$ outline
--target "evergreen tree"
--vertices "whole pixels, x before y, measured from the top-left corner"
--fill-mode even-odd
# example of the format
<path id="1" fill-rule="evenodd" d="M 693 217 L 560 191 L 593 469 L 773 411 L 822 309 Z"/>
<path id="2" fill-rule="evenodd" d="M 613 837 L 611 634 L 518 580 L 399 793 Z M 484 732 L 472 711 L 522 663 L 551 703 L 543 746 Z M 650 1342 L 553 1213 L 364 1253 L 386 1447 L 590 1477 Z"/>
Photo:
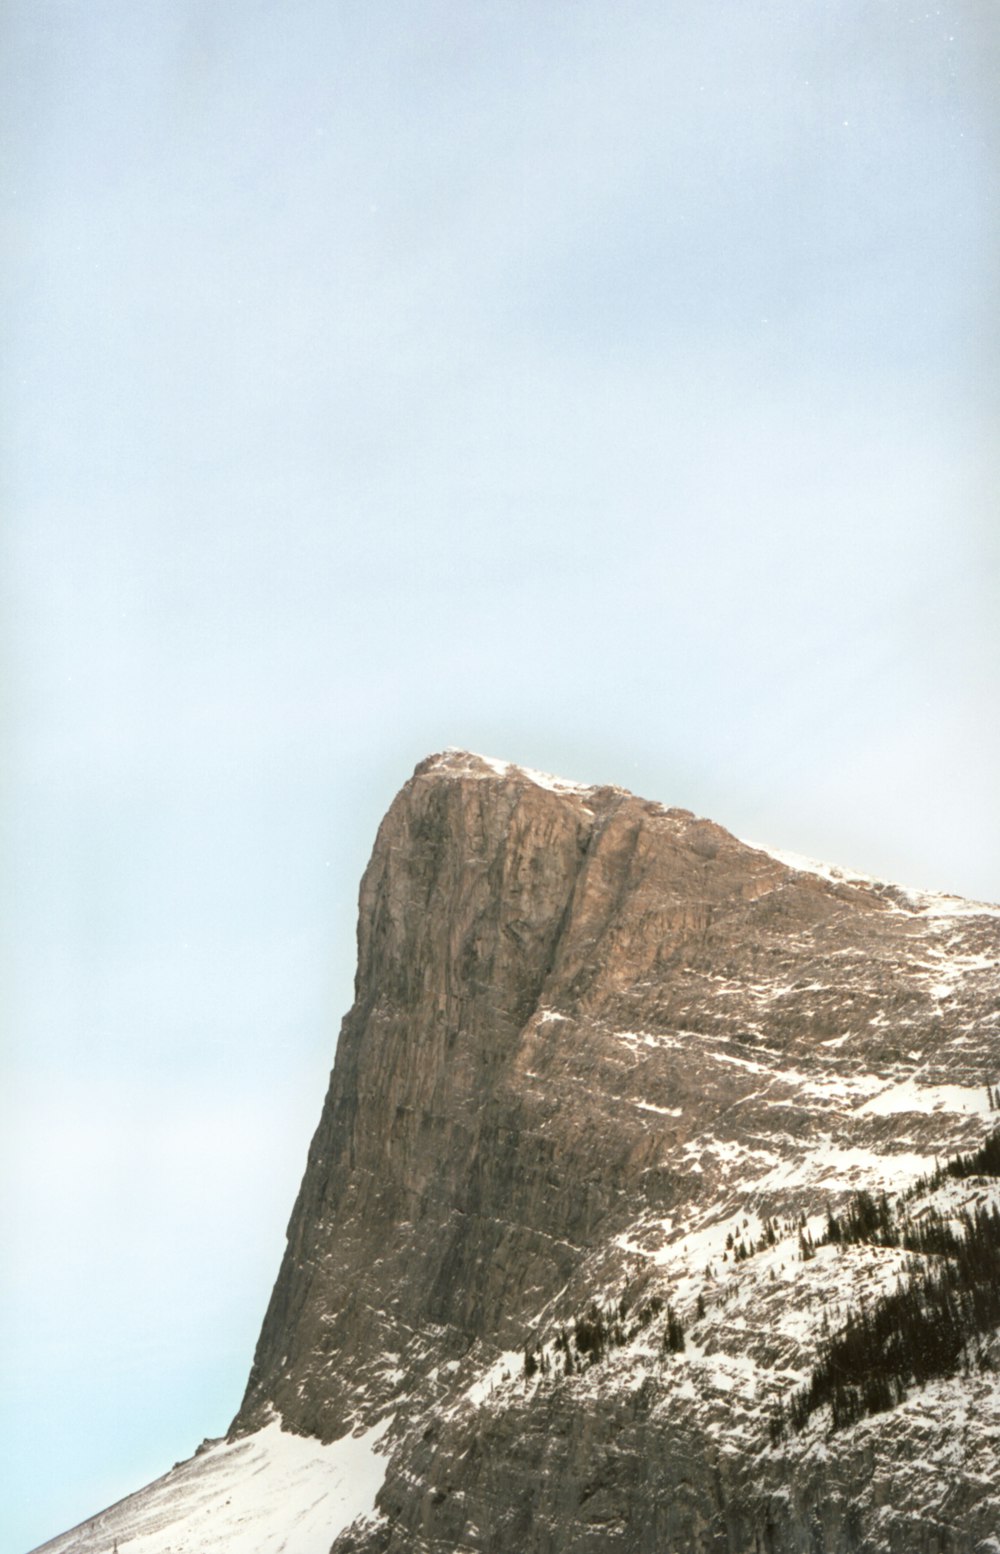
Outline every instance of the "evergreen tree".
<path id="1" fill-rule="evenodd" d="M 672 1307 L 668 1305 L 667 1310 L 667 1324 L 664 1341 L 665 1348 L 670 1352 L 675 1353 L 682 1352 L 685 1347 L 685 1339 L 684 1330 Z"/>

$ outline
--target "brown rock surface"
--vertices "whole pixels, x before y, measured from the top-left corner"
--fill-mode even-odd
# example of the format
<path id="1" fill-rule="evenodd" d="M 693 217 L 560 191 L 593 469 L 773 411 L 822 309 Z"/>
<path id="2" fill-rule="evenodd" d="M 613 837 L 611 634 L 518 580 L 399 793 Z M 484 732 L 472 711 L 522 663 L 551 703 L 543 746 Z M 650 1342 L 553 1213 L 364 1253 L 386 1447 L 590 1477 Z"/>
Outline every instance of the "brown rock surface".
<path id="1" fill-rule="evenodd" d="M 457 751 L 424 760 L 385 816 L 361 887 L 356 988 L 233 1439 L 251 1434 L 277 1414 L 288 1429 L 332 1441 L 393 1414 L 376 1517 L 339 1534 L 336 1554 L 597 1554 L 1000 1554 L 1000 1390 L 989 1370 L 946 1379 L 833 1437 L 820 1416 L 797 1438 L 772 1446 L 768 1425 L 848 1309 L 896 1285 L 907 1255 L 872 1245 L 801 1252 L 800 1228 L 818 1240 L 826 1213 L 859 1187 L 900 1192 L 940 1154 L 977 1146 L 997 1120 L 986 1095 L 1000 1078 L 1000 909 L 926 896 L 754 849 L 712 823 L 611 788 L 583 789 Z M 599 1364 L 571 1335 L 595 1301 L 621 1334 Z M 665 1349 L 669 1306 L 688 1330 L 684 1354 Z M 961 1202 L 997 1201 L 988 1182 Z M 524 1374 L 526 1345 L 539 1369 Z"/>
<path id="2" fill-rule="evenodd" d="M 592 1294 L 658 1279 L 672 1243 L 751 1204 L 755 1216 L 814 1214 L 858 1185 L 905 1184 L 923 1158 L 979 1141 L 988 1122 L 970 1099 L 1000 1072 L 997 914 L 830 872 L 809 872 L 740 842 L 717 825 L 614 789 L 577 789 L 456 751 L 422 762 L 385 817 L 361 891 L 356 1002 L 342 1030 L 332 1082 L 291 1226 L 286 1254 L 235 1431 L 251 1430 L 273 1406 L 289 1426 L 331 1438 L 394 1407 L 400 1443 L 381 1502 L 388 1515 L 370 1546 L 454 1548 L 748 1548 L 757 1510 L 742 1469 L 708 1470 L 699 1408 L 681 1429 L 675 1407 L 667 1436 L 693 1431 L 703 1444 L 671 1447 L 686 1462 L 702 1457 L 691 1521 L 676 1508 L 664 1533 L 661 1506 L 677 1470 L 668 1463 L 621 1488 L 626 1435 L 642 1458 L 652 1431 L 667 1446 L 654 1402 L 582 1402 L 570 1389 L 528 1406 L 522 1397 L 480 1412 L 473 1423 L 448 1423 L 447 1405 L 491 1359 L 583 1310 Z M 612 1452 L 617 1464 L 603 1531 L 554 1505 Z M 960 1091 L 961 1105 L 909 1104 L 906 1087 L 917 1075 L 928 1096 Z M 475 1515 L 461 1509 L 489 1463 L 493 1499 Z M 420 1417 L 434 1447 L 412 1447 L 412 1426 Z M 445 1464 L 453 1488 L 437 1501 L 433 1487 Z M 804 1548 L 800 1528 L 773 1547 Z M 662 1530 L 639 1541 L 634 1518 Z M 482 1531 L 487 1513 L 503 1536 Z"/>

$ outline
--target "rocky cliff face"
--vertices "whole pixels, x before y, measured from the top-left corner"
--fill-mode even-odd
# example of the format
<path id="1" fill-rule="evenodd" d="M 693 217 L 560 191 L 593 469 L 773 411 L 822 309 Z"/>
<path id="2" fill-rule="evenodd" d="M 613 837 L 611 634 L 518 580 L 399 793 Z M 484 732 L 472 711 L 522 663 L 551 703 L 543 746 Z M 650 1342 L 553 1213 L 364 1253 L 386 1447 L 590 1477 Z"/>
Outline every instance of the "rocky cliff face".
<path id="1" fill-rule="evenodd" d="M 800 865 L 742 843 L 715 824 L 614 789 L 585 789 L 452 751 L 422 762 L 385 817 L 361 888 L 355 1004 L 343 1024 L 330 1086 L 230 1448 L 280 1418 L 286 1429 L 330 1442 L 379 1427 L 385 1477 L 371 1516 L 329 1530 L 337 1554 L 416 1551 L 840 1554 L 1000 1554 L 1000 1401 L 987 1340 L 980 1364 L 834 1434 L 822 1410 L 795 1437 L 776 1438 L 770 1424 L 850 1305 L 893 1287 L 913 1254 L 882 1246 L 818 1247 L 826 1215 L 859 1187 L 900 1192 L 941 1155 L 977 1145 L 995 1123 L 992 1088 L 1000 1078 L 1000 911 Z M 961 1203 L 993 1203 L 996 1183 L 963 1184 Z M 608 1341 L 588 1339 L 587 1321 L 596 1318 Z"/>

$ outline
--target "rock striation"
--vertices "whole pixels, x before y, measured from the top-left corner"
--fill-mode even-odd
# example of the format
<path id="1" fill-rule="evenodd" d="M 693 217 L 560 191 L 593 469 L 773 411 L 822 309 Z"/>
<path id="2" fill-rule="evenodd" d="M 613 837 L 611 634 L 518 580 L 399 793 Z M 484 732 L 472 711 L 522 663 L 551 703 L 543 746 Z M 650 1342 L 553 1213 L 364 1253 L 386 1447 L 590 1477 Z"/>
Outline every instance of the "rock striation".
<path id="1" fill-rule="evenodd" d="M 772 1425 L 849 1309 L 894 1287 L 916 1260 L 898 1246 L 822 1244 L 823 1225 L 861 1189 L 898 1196 L 945 1155 L 977 1147 L 1000 1119 L 1000 909 L 912 892 L 748 846 L 716 824 L 613 788 L 585 788 L 459 751 L 422 761 L 385 816 L 360 890 L 356 988 L 245 1393 L 225 1452 L 274 1426 L 327 1443 L 377 1437 L 385 1468 L 371 1511 L 328 1532 L 335 1554 L 597 1554 L 1000 1554 L 1000 1344 L 987 1336 L 976 1363 L 836 1432 L 822 1409 L 794 1436 Z M 997 1183 L 978 1179 L 925 1189 L 918 1211 L 995 1203 Z M 111 1527 L 144 1554 L 141 1494 Z M 97 1549 L 85 1527 L 50 1549 Z"/>

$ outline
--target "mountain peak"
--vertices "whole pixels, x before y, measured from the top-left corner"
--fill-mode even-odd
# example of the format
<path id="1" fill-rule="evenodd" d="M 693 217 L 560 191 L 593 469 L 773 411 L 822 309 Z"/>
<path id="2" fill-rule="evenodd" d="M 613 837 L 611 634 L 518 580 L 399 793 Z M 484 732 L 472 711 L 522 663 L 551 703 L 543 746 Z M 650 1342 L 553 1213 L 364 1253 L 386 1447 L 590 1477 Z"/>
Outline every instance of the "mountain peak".
<path id="1" fill-rule="evenodd" d="M 896 887 L 753 848 L 711 821 L 608 787 L 586 787 L 462 750 L 423 760 L 383 819 L 360 891 L 357 982 L 244 1399 L 227 1441 L 181 1475 L 195 1499 L 276 1462 L 275 1425 L 327 1444 L 315 1462 L 341 1462 L 346 1442 L 364 1443 L 366 1513 L 330 1524 L 313 1550 L 290 1531 L 314 1486 L 310 1467 L 289 1493 L 288 1554 L 355 1554 L 615 1550 L 625 1554 L 745 1554 L 938 1549 L 934 1478 L 951 1485 L 950 1554 L 982 1554 L 998 1521 L 1000 1389 L 977 1369 L 882 1426 L 866 1417 L 832 1440 L 823 1419 L 790 1445 L 769 1428 L 822 1357 L 832 1324 L 895 1287 L 916 1255 L 896 1246 L 820 1246 L 829 1215 L 848 1212 L 857 1192 L 906 1200 L 940 1155 L 981 1145 L 1000 1099 L 1000 911 L 918 901 Z M 163 1526 L 164 1479 L 118 1521 L 104 1519 L 51 1546 L 52 1554 L 103 1554 L 108 1540 Z M 1000 1195 L 990 1186 L 921 1201 L 924 1216 L 988 1213 Z M 963 1408 L 982 1422 L 984 1445 L 955 1464 L 946 1429 Z M 136 1554 L 164 1554 L 157 1542 L 136 1543 Z M 926 1409 L 942 1446 L 927 1446 Z"/>

